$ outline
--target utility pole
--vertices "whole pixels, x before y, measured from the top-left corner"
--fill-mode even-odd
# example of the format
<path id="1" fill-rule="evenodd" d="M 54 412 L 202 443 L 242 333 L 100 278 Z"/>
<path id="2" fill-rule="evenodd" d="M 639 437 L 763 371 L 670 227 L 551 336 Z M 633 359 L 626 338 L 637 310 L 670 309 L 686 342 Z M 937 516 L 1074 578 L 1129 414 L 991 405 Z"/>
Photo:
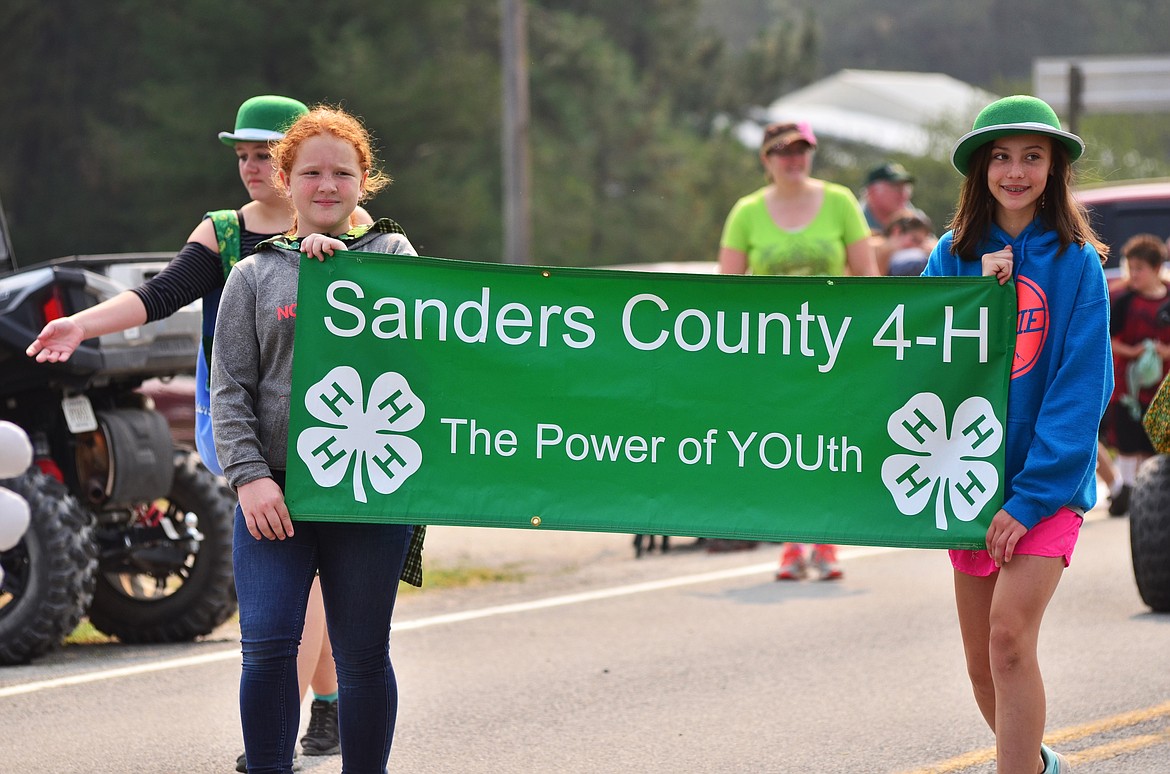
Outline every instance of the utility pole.
<path id="1" fill-rule="evenodd" d="M 1068 101 L 1068 129 L 1073 135 L 1077 133 L 1081 115 L 1083 111 L 1084 74 L 1081 68 L 1076 64 L 1070 64 L 1068 75 L 1068 86 L 1069 90 Z"/>
<path id="2" fill-rule="evenodd" d="M 502 153 L 503 162 L 504 236 L 503 262 L 514 264 L 531 264 L 531 182 L 529 148 L 529 96 L 528 87 L 526 19 L 526 0 L 501 0 L 501 51 L 503 90 Z"/>

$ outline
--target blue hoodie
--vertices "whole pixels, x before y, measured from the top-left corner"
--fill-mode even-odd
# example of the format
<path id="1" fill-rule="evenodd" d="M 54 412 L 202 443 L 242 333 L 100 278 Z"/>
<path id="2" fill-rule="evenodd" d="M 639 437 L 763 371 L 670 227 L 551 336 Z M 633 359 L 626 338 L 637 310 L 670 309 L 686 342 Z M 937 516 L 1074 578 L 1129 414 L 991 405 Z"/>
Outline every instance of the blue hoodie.
<path id="1" fill-rule="evenodd" d="M 1093 246 L 1072 244 L 1061 253 L 1057 233 L 1035 220 L 1014 239 L 994 224 L 976 252 L 979 256 L 1012 245 L 1018 312 L 1017 336 L 1007 411 L 1004 510 L 1029 529 L 1064 506 L 1083 514 L 1096 503 L 1096 460 L 1098 427 L 1114 385 L 1108 322 L 1109 312 L 1107 286 L 1099 255 Z M 922 276 L 981 276 L 981 261 L 964 261 L 951 252 L 953 233 L 948 231 L 935 246 Z"/>

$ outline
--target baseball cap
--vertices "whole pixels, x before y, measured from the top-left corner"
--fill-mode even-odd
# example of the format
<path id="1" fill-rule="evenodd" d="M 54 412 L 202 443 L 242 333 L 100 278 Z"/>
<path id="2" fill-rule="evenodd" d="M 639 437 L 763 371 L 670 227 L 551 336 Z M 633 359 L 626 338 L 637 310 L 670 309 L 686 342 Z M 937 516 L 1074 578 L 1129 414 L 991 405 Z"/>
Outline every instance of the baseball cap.
<path id="1" fill-rule="evenodd" d="M 806 142 L 814 149 L 817 145 L 817 140 L 808 122 L 775 122 L 767 125 L 764 130 L 763 140 L 761 146 L 761 151 L 765 154 L 773 150 L 781 149 L 795 142 L 801 141 Z"/>
<path id="2" fill-rule="evenodd" d="M 881 165 L 869 171 L 865 179 L 865 185 L 880 181 L 896 183 L 912 183 L 916 179 L 902 164 L 889 162 Z"/>

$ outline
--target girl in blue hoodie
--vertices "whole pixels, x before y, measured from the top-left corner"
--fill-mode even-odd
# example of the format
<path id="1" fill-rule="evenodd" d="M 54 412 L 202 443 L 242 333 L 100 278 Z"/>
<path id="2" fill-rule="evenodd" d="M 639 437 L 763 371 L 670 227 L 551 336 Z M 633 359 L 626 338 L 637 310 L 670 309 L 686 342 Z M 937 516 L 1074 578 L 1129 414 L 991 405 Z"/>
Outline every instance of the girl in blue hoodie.
<path id="1" fill-rule="evenodd" d="M 953 149 L 952 163 L 964 176 L 957 213 L 931 255 L 923 276 L 996 276 L 1001 284 L 1013 279 L 1017 291 L 1018 326 L 1007 412 L 1004 499 L 988 530 L 985 550 L 951 551 L 958 616 L 969 673 L 978 707 L 996 736 L 998 774 L 1064 774 L 1068 761 L 1042 744 L 1045 718 L 1045 693 L 1037 658 L 1037 641 L 1043 613 L 1070 561 L 1084 515 L 1096 502 L 1095 468 L 1098 426 L 1113 388 L 1108 322 L 1108 298 L 1102 263 L 1107 251 L 1071 194 L 1072 164 L 1085 150 L 1080 137 L 1062 130 L 1052 107 L 1031 96 L 1011 96 L 988 105 Z"/>

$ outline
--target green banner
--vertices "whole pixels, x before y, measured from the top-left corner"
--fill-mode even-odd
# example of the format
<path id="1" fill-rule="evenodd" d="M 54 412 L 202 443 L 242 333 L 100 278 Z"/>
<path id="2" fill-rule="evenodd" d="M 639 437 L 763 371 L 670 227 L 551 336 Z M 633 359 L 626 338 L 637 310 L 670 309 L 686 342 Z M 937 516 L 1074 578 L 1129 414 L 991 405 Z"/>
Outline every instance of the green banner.
<path id="1" fill-rule="evenodd" d="M 302 261 L 292 386 L 287 501 L 294 518 L 636 533 L 917 547 L 979 547 L 1002 498 L 1003 428 L 1016 319 L 1015 289 L 985 278 L 866 278 L 714 276 L 515 266 L 349 252 L 324 262 Z"/>

